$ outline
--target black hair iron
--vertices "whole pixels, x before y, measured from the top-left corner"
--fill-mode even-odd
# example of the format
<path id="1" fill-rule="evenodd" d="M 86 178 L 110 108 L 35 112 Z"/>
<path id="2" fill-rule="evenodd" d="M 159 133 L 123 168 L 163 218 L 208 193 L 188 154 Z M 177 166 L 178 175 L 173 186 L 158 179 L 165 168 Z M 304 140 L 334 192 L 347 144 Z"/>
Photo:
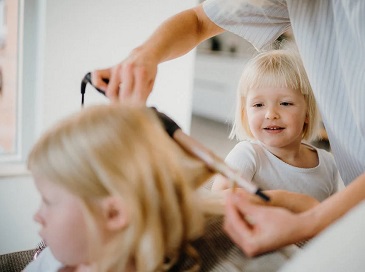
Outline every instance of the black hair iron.
<path id="1" fill-rule="evenodd" d="M 211 171 L 222 175 L 232 181 L 234 186 L 237 184 L 250 193 L 258 196 L 265 201 L 269 201 L 270 199 L 261 189 L 254 184 L 243 179 L 239 172 L 231 168 L 220 158 L 210 150 L 188 135 L 184 133 L 180 127 L 169 117 L 166 114 L 159 112 L 156 108 L 152 107 L 158 116 L 169 136 L 175 140 L 184 150 L 204 162 Z M 105 92 L 95 87 L 91 81 L 91 73 L 87 73 L 84 77 L 81 83 L 81 91 L 82 99 L 81 104 L 83 107 L 86 87 L 88 83 L 94 87 L 99 92 L 105 96 Z"/>

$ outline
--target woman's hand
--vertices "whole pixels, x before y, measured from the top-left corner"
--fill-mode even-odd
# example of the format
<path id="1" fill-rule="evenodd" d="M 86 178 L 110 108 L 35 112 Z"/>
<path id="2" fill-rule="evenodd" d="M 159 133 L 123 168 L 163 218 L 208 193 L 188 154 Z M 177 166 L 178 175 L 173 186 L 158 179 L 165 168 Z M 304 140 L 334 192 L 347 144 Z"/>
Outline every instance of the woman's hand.
<path id="1" fill-rule="evenodd" d="M 247 198 L 247 193 L 238 190 L 228 195 L 226 199 L 224 228 L 234 242 L 249 256 L 254 256 L 266 252 L 274 250 L 286 245 L 292 244 L 296 242 L 310 238 L 306 232 L 306 223 L 309 221 L 305 219 L 303 214 L 296 214 L 286 209 L 282 208 L 253 204 L 251 200 Z"/>
<path id="2" fill-rule="evenodd" d="M 140 48 L 135 48 L 127 58 L 120 63 L 112 67 L 106 69 L 96 70 L 92 72 L 92 82 L 94 86 L 104 91 L 109 99 L 113 101 L 128 101 L 139 104 L 141 103 L 145 103 L 153 88 L 157 71 L 158 62 L 147 52 Z M 107 84 L 104 80 L 108 80 Z"/>

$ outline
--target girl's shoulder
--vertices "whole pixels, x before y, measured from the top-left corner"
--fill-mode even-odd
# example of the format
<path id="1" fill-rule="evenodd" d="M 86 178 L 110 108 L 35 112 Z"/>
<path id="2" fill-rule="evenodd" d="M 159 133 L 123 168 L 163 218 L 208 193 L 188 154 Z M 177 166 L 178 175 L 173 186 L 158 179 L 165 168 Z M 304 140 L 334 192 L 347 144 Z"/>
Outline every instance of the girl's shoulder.
<path id="1" fill-rule="evenodd" d="M 316 147 L 317 146 L 312 145 L 308 143 L 303 142 L 301 143 L 307 147 L 307 148 L 316 152 L 317 152 L 320 161 L 324 160 L 332 162 L 330 163 L 334 162 L 334 158 L 333 154 L 329 151 L 325 149 Z"/>
<path id="2" fill-rule="evenodd" d="M 261 149 L 260 145 L 255 141 L 251 140 L 242 140 L 235 145 L 229 153 L 228 152 L 227 158 L 236 157 L 250 157 L 254 156 L 255 157 L 257 156 L 257 152 Z"/>
<path id="3" fill-rule="evenodd" d="M 307 143 L 302 143 L 304 144 L 310 149 L 316 151 L 318 158 L 319 163 L 317 164 L 321 167 L 328 169 L 333 172 L 338 172 L 338 170 L 333 154 L 329 151 L 325 149 L 317 147 Z"/>
<path id="4" fill-rule="evenodd" d="M 256 150 L 260 145 L 257 141 L 253 140 L 242 140 L 236 144 L 232 150 L 243 150 L 252 151 L 252 152 Z"/>
<path id="5" fill-rule="evenodd" d="M 239 169 L 250 167 L 251 168 L 256 166 L 258 162 L 258 154 L 259 150 L 256 149 L 260 148 L 256 143 L 255 141 L 247 140 L 243 140 L 235 145 L 235 147 L 230 151 L 226 157 L 225 161 L 232 167 Z"/>
<path id="6" fill-rule="evenodd" d="M 41 252 L 36 259 L 31 262 L 24 270 L 26 272 L 58 272 L 63 266 L 53 255 L 49 247 L 45 247 Z"/>

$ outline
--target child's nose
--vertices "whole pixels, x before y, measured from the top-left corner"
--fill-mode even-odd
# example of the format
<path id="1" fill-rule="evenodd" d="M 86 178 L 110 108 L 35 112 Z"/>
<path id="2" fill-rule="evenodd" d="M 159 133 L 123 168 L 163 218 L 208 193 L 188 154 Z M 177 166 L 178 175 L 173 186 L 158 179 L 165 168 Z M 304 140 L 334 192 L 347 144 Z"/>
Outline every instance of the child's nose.
<path id="1" fill-rule="evenodd" d="M 41 225 L 45 224 L 44 223 L 43 217 L 41 216 L 40 211 L 39 209 L 34 215 L 33 218 L 33 220 Z"/>
<path id="2" fill-rule="evenodd" d="M 269 107 L 266 112 L 265 117 L 267 119 L 278 119 L 279 117 L 279 115 L 275 107 Z"/>

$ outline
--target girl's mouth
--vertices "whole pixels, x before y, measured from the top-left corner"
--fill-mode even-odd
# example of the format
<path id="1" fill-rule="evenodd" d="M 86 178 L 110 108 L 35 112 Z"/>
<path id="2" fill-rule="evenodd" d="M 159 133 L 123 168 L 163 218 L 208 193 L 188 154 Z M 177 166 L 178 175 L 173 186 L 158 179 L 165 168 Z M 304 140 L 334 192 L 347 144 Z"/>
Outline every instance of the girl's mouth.
<path id="1" fill-rule="evenodd" d="M 264 130 L 266 132 L 269 134 L 278 134 L 282 132 L 285 128 L 283 127 L 275 126 L 271 126 L 269 127 L 265 127 Z"/>
<path id="2" fill-rule="evenodd" d="M 265 127 L 264 130 L 273 131 L 277 131 L 285 129 L 282 127 L 272 126 L 274 127 Z"/>

